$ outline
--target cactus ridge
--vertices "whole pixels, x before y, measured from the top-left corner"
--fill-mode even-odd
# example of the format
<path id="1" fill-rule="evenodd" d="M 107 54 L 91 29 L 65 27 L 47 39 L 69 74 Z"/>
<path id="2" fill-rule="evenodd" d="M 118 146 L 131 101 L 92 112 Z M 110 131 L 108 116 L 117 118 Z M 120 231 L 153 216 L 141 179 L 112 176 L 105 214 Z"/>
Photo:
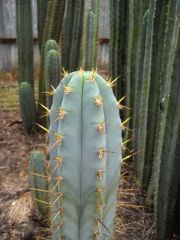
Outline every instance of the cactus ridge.
<path id="1" fill-rule="evenodd" d="M 116 99 L 106 81 L 94 72 L 85 72 L 81 71 L 75 72 L 63 78 L 62 82 L 58 87 L 54 96 L 51 110 L 49 135 L 50 155 L 50 170 L 51 178 L 50 187 L 52 194 L 50 198 L 51 212 L 52 239 L 56 239 L 63 237 L 70 239 L 104 239 L 102 234 L 106 234 L 109 240 L 112 236 L 113 223 L 115 215 L 115 203 L 117 200 L 117 194 L 119 183 L 121 152 L 121 134 L 119 112 Z M 106 225 L 110 232 L 104 232 L 101 221 Z M 61 117 L 57 121 L 53 121 L 58 117 L 57 109 L 61 109 Z"/>

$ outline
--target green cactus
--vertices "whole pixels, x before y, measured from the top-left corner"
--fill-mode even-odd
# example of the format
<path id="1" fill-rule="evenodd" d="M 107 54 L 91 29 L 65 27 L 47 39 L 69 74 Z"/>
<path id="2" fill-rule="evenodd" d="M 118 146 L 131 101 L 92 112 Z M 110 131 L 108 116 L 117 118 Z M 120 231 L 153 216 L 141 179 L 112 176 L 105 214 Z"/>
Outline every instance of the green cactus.
<path id="1" fill-rule="evenodd" d="M 150 90 L 150 84 L 152 57 L 153 34 L 154 19 L 156 4 L 156 0 L 151 0 L 150 3 L 149 8 L 149 12 L 148 16 L 146 34 L 145 49 L 143 62 L 142 77 L 141 88 L 140 99 L 139 112 L 140 116 L 144 116 L 139 118 L 137 132 L 137 138 L 138 144 L 137 142 L 138 149 L 142 150 L 138 153 L 137 173 L 139 178 L 140 184 L 144 187 L 146 187 L 147 183 L 146 174 L 145 175 L 146 169 L 146 161 L 145 157 L 146 145 L 147 125 L 148 115 L 148 105 Z"/>
<path id="2" fill-rule="evenodd" d="M 18 56 L 19 77 L 19 83 L 26 81 L 31 84 L 31 85 L 33 89 L 34 84 L 33 77 L 33 45 L 32 24 L 32 16 L 31 1 L 27 0 L 22 1 L 20 0 L 16 0 L 16 28 L 17 36 Z"/>
<path id="3" fill-rule="evenodd" d="M 95 21 L 95 14 L 90 10 L 87 17 L 86 37 L 85 46 L 85 62 L 84 66 L 85 70 L 90 70 L 95 69 L 95 62 L 94 62 L 96 50 L 96 31 L 95 26 L 96 28 Z"/>
<path id="4" fill-rule="evenodd" d="M 180 84 L 179 73 L 179 65 L 180 61 L 179 56 L 180 37 L 179 26 L 180 18 L 179 14 L 180 8 L 180 2 L 177 0 L 170 0 L 168 6 L 168 10 L 165 36 L 163 48 L 160 89 L 160 107 L 158 111 L 155 146 L 154 151 L 154 160 L 152 182 L 154 190 L 154 196 L 155 218 L 159 239 L 166 239 L 171 234 L 173 222 L 175 204 L 179 178 L 179 172 L 180 167 L 179 162 L 179 150 L 175 148 L 179 138 L 178 134 L 180 117 L 180 101 L 179 88 Z"/>
<path id="5" fill-rule="evenodd" d="M 155 193 L 155 202 L 156 216 L 155 216 L 157 227 L 157 232 L 160 240 L 169 239 L 171 238 L 174 229 L 175 221 L 176 207 L 175 209 L 176 204 L 178 189 L 180 178 L 179 172 L 180 168 L 180 138 L 179 134 L 180 124 L 180 93 L 179 95 L 180 87 L 180 73 L 179 69 L 180 63 L 180 49 L 178 46 L 179 50 L 175 53 L 177 57 L 175 65 L 175 72 L 172 78 L 171 90 L 168 106 L 163 143 L 160 161 L 160 170 L 158 180 L 158 188 Z M 178 42 L 179 46 L 180 46 L 180 41 Z"/>
<path id="6" fill-rule="evenodd" d="M 42 41 L 44 29 L 45 22 L 47 10 L 48 4 L 48 0 L 37 0 L 37 10 L 38 26 L 38 33 L 39 47 L 40 51 L 42 46 Z"/>
<path id="7" fill-rule="evenodd" d="M 127 58 L 126 53 L 126 41 L 127 33 L 128 25 L 127 27 L 128 21 L 127 22 L 128 10 L 128 1 L 121 0 L 119 1 L 110 1 L 110 32 L 111 30 L 110 37 L 110 74 L 113 79 L 119 77 L 120 77 L 120 80 L 118 80 L 116 86 L 114 90 L 117 98 L 120 98 L 125 96 L 125 63 Z"/>
<path id="8" fill-rule="evenodd" d="M 30 188 L 33 194 L 33 199 L 43 219 L 47 219 L 49 211 L 49 205 L 48 207 L 49 200 L 48 191 L 49 193 L 48 184 L 48 168 L 46 160 L 46 156 L 43 151 L 39 151 L 35 150 L 37 151 L 33 151 L 30 157 L 29 162 L 29 178 Z"/>
<path id="9" fill-rule="evenodd" d="M 100 8 L 100 4 L 101 0 L 91 0 L 91 9 L 95 15 L 95 35 L 94 39 L 95 43 L 96 48 L 95 46 L 94 61 L 94 66 L 96 66 L 98 52 L 99 40 L 99 22 Z"/>
<path id="10" fill-rule="evenodd" d="M 50 91 L 51 88 L 52 90 L 58 86 L 60 81 L 60 69 L 61 63 L 59 51 L 55 50 L 51 50 L 47 52 L 46 61 L 45 59 L 46 64 L 45 69 L 45 76 L 47 87 L 46 86 L 47 91 Z M 49 108 L 52 104 L 52 96 L 49 96 L 48 106 Z"/>
<path id="11" fill-rule="evenodd" d="M 20 108 L 23 121 L 23 124 L 27 132 L 30 133 L 33 129 L 35 126 L 37 118 L 36 111 L 35 101 L 33 92 L 31 84 L 27 82 L 22 82 L 19 87 L 19 88 Z"/>
<path id="12" fill-rule="evenodd" d="M 141 75 L 142 69 L 139 65 L 142 64 L 143 60 L 145 35 L 146 35 L 146 26 L 144 25 L 146 21 L 144 18 L 145 17 L 145 13 L 147 10 L 149 6 L 149 0 L 140 0 L 138 1 L 134 1 L 134 10 L 133 14 L 134 18 L 133 33 L 133 43 L 132 50 L 131 69 L 131 105 L 133 108 L 133 119 L 132 117 L 133 123 L 132 121 L 133 136 L 134 142 L 133 140 L 132 146 L 135 151 L 139 151 L 137 144 L 137 123 L 139 116 L 139 112 L 138 114 L 139 108 L 140 88 L 139 79 L 139 75 Z M 139 155 L 135 155 L 134 159 L 136 163 Z"/>
<path id="13" fill-rule="evenodd" d="M 39 103 L 40 103 L 46 106 L 46 97 L 44 93 L 46 91 L 45 74 L 45 68 L 44 70 L 45 62 L 44 53 L 45 49 L 45 45 L 48 39 L 54 39 L 59 45 L 59 40 L 62 28 L 63 21 L 65 8 L 65 0 L 61 1 L 57 0 L 51 0 L 48 2 L 48 6 L 46 19 L 43 36 L 41 52 L 40 74 L 39 79 Z M 39 104 L 38 112 L 38 116 L 42 116 L 42 109 L 40 105 Z M 41 120 L 40 123 L 45 125 L 45 121 Z"/>
<path id="14" fill-rule="evenodd" d="M 61 83 L 57 88 L 53 98 L 53 103 L 50 112 L 50 125 L 49 134 L 50 156 L 50 176 L 51 174 L 50 188 L 52 193 L 50 197 L 52 239 L 58 239 L 62 237 L 75 240 L 84 239 L 111 239 L 115 214 L 117 198 L 117 193 L 119 184 L 121 153 L 121 123 L 119 117 L 119 112 L 117 102 L 109 85 L 104 79 L 94 72 L 88 72 L 78 71 L 64 77 Z"/>
<path id="15" fill-rule="evenodd" d="M 142 27 L 142 32 L 140 38 L 141 38 L 141 42 L 140 44 L 141 48 L 139 52 L 139 66 L 138 64 L 139 69 L 138 74 L 139 72 L 138 78 L 138 82 L 136 82 L 136 94 L 139 94 L 139 96 L 136 101 L 136 104 L 134 105 L 135 117 L 134 115 L 135 120 L 135 124 L 134 129 L 136 136 L 138 132 L 139 116 L 140 112 L 139 114 L 140 109 L 139 108 L 140 102 L 140 98 L 142 82 L 142 72 L 144 60 L 144 54 L 146 45 L 146 41 L 147 23 L 149 14 L 149 10 L 146 10 L 146 11 L 143 18 Z M 134 144 L 135 149 L 138 149 L 138 138 L 135 145 Z M 137 170 L 138 172 L 139 166 L 139 162 L 137 159 L 136 164 Z M 137 136 L 136 137 L 137 139 Z M 139 140 L 140 142 L 140 139 Z"/>
<path id="16" fill-rule="evenodd" d="M 77 1 L 72 0 L 68 0 L 67 3 L 67 9 L 65 17 L 64 26 L 64 48 L 62 54 L 62 65 L 66 70 L 71 71 L 77 70 L 79 66 L 80 60 L 80 50 L 82 38 L 83 22 L 84 10 L 84 6 L 85 0 L 75 0 Z"/>

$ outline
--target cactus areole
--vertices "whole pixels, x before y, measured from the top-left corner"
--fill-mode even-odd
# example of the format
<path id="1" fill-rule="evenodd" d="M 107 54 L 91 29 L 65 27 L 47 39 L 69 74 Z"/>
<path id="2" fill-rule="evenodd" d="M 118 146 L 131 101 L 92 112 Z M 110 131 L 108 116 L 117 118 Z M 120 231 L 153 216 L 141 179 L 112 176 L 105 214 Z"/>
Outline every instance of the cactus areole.
<path id="1" fill-rule="evenodd" d="M 69 240 L 74 240 L 111 239 L 113 234 L 113 230 L 117 199 L 117 195 L 119 184 L 122 140 L 121 133 L 121 121 L 119 115 L 118 105 L 109 83 L 105 81 L 102 77 L 95 72 L 85 72 L 81 70 L 70 74 L 66 74 L 54 93 L 52 106 L 50 112 L 49 144 L 50 162 L 50 213 L 52 236 L 52 240 L 64 239 Z"/>

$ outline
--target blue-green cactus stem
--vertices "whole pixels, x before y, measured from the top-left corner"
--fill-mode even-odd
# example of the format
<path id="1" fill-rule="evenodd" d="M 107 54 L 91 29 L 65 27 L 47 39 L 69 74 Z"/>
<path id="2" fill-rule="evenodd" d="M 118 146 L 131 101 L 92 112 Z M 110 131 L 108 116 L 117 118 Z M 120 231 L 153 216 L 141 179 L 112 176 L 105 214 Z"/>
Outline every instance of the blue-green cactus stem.
<path id="1" fill-rule="evenodd" d="M 66 76 L 56 90 L 53 101 L 50 118 L 50 128 L 49 132 L 50 138 L 50 161 L 51 181 L 50 188 L 52 193 L 50 198 L 51 206 L 51 217 L 52 239 L 57 239 L 61 237 L 76 240 L 104 239 L 103 232 L 102 222 L 106 221 L 107 228 L 110 228 L 109 239 L 112 237 L 112 227 L 114 222 L 115 212 L 115 204 L 117 200 L 117 192 L 119 183 L 121 152 L 121 132 L 118 105 L 110 87 L 108 86 L 107 82 L 94 72 L 87 72 L 79 71 Z M 56 109 L 61 109 L 61 114 L 55 122 L 54 120 L 60 113 Z"/>

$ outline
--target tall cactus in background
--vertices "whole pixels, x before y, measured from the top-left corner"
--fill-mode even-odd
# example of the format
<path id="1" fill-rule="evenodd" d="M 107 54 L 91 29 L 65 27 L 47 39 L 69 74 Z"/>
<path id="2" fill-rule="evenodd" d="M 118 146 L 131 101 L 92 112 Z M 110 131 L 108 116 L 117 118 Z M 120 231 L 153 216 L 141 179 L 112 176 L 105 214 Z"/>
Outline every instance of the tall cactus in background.
<path id="1" fill-rule="evenodd" d="M 48 216 L 49 212 L 49 208 L 48 204 L 49 200 L 48 193 L 49 192 L 48 185 L 48 165 L 46 161 L 46 156 L 43 151 L 39 151 L 35 150 L 37 151 L 33 151 L 30 157 L 29 162 L 29 179 L 30 187 L 32 191 L 33 195 L 33 199 L 36 204 L 39 211 L 43 219 L 46 220 Z"/>
<path id="2" fill-rule="evenodd" d="M 151 76 L 150 90 L 148 104 L 148 110 L 147 129 L 151 129 L 151 131 L 147 131 L 146 144 L 145 158 L 146 160 L 146 169 L 145 173 L 146 177 L 146 182 L 145 186 L 147 190 L 147 188 L 151 178 L 153 161 L 153 155 L 155 139 L 156 126 L 157 120 L 157 116 L 159 104 L 159 94 L 160 82 L 159 80 L 161 76 L 161 67 L 163 47 L 165 30 L 165 26 L 167 14 L 167 8 L 168 0 L 164 0 L 162 1 L 157 1 L 155 14 L 154 25 L 152 53 Z"/>
<path id="3" fill-rule="evenodd" d="M 95 38 L 94 36 L 95 40 L 96 50 L 94 54 L 94 59 L 93 63 L 95 67 L 96 65 L 98 52 L 99 40 L 99 22 L 100 10 L 100 6 L 101 0 L 91 0 L 91 9 L 95 15 Z"/>
<path id="4" fill-rule="evenodd" d="M 146 43 L 147 23 L 149 14 L 149 8 L 144 14 L 142 24 L 142 31 L 140 37 L 140 44 L 139 57 L 138 62 L 139 60 L 138 67 L 139 67 L 138 74 L 138 81 L 135 83 L 136 87 L 135 93 L 136 95 L 136 102 L 134 105 L 134 113 L 133 117 L 134 119 L 134 123 L 133 128 L 134 126 L 135 139 L 137 139 L 135 142 L 134 147 L 137 151 L 139 146 L 138 144 L 140 140 L 137 136 L 138 132 L 138 126 L 140 115 L 140 107 L 139 109 L 140 103 L 141 90 L 142 82 L 142 76 L 143 70 L 142 72 L 144 60 L 144 56 L 146 44 Z M 139 167 L 139 163 L 138 159 L 136 159 L 136 166 L 138 172 Z"/>
<path id="5" fill-rule="evenodd" d="M 170 239 L 173 229 L 174 231 L 176 209 L 175 208 L 177 198 L 178 188 L 180 177 L 179 171 L 180 167 L 180 137 L 179 133 L 180 127 L 180 73 L 179 65 L 180 67 L 180 33 L 179 31 L 178 51 L 176 51 L 176 57 L 174 67 L 174 73 L 172 77 L 172 80 L 168 105 L 167 112 L 162 149 L 160 160 L 160 169 L 158 178 L 155 187 L 155 218 L 157 225 L 157 230 L 160 240 Z"/>
<path id="6" fill-rule="evenodd" d="M 25 81 L 31 84 L 32 88 L 34 87 L 33 74 L 33 45 L 32 24 L 32 12 L 31 1 L 27 0 L 16 0 L 16 29 L 17 35 L 18 55 L 19 76 L 19 83 Z"/>
<path id="7" fill-rule="evenodd" d="M 139 108 L 140 108 L 139 112 L 141 117 L 139 118 L 138 125 L 138 130 L 137 134 L 138 142 L 138 147 L 141 151 L 139 152 L 138 159 L 138 166 L 137 171 L 138 175 L 141 185 L 145 185 L 146 187 L 146 176 L 145 172 L 146 164 L 145 154 L 146 146 L 147 124 L 148 112 L 148 103 L 150 91 L 150 81 L 151 71 L 152 55 L 153 33 L 154 20 L 156 4 L 156 0 L 151 0 L 150 3 L 149 7 L 149 11 L 147 23 L 146 37 L 145 48 L 142 73 L 142 83 L 140 97 L 140 104 Z"/>
<path id="8" fill-rule="evenodd" d="M 127 58 L 126 53 L 126 42 L 127 32 L 128 26 L 127 28 L 128 1 L 124 0 L 119 0 L 121 1 L 110 1 L 110 36 L 111 34 L 110 41 L 110 74 L 113 79 L 114 79 L 120 76 L 120 79 L 118 79 L 117 84 L 115 88 L 115 94 L 117 98 L 120 98 L 125 96 L 125 63 Z"/>
<path id="9" fill-rule="evenodd" d="M 42 41 L 44 29 L 46 16 L 48 4 L 48 0 L 37 0 L 37 10 L 38 26 L 38 35 L 39 45 L 40 51 L 42 46 Z"/>
<path id="10" fill-rule="evenodd" d="M 179 88 L 180 84 L 179 79 L 179 49 L 179 40 L 178 42 L 179 35 L 180 19 L 179 15 L 180 7 L 180 2 L 177 0 L 169 0 L 166 30 L 163 48 L 162 64 L 161 68 L 160 97 L 160 106 L 158 113 L 156 132 L 156 138 L 154 152 L 154 162 L 152 180 L 151 184 L 154 189 L 155 221 L 156 219 L 158 233 L 160 237 L 159 238 L 164 240 L 170 235 L 173 220 L 172 216 L 174 211 L 175 204 L 174 202 L 178 186 L 177 185 L 179 177 L 178 168 L 179 170 L 179 159 L 176 155 L 176 144 L 178 136 L 180 113 L 180 101 Z M 174 69 L 175 69 L 175 73 L 173 74 Z"/>
<path id="11" fill-rule="evenodd" d="M 57 43 L 53 40 L 48 40 L 45 47 L 45 75 L 46 89 L 47 93 L 51 88 L 52 90 L 52 91 L 59 85 L 60 79 L 61 61 L 60 52 L 59 54 Z M 50 107 L 52 103 L 52 96 L 49 96 L 49 100 L 47 102 L 48 107 Z"/>
<path id="12" fill-rule="evenodd" d="M 95 69 L 95 55 L 97 50 L 96 45 L 96 28 L 95 21 L 96 21 L 94 12 L 90 10 L 87 17 L 86 37 L 85 46 L 84 45 L 85 50 L 85 57 L 84 55 L 85 61 L 84 66 L 85 70 L 90 70 Z"/>
<path id="13" fill-rule="evenodd" d="M 94 72 L 88 72 L 78 71 L 70 74 L 64 77 L 61 84 L 57 88 L 53 98 L 53 103 L 50 112 L 50 127 L 49 131 L 50 153 L 50 173 L 51 177 L 50 188 L 52 193 L 50 199 L 52 239 L 58 239 L 62 237 L 75 240 L 98 239 L 111 239 L 117 199 L 117 193 L 119 184 L 121 153 L 121 132 L 118 106 L 117 102 L 109 85 L 104 79 Z M 104 224 L 107 229 L 102 229 Z"/>
<path id="14" fill-rule="evenodd" d="M 37 119 L 35 101 L 34 96 L 31 84 L 27 82 L 22 82 L 19 87 L 19 88 L 20 108 L 23 121 L 23 124 L 27 132 L 30 133 L 35 127 L 35 126 Z"/>
<path id="15" fill-rule="evenodd" d="M 80 58 L 80 49 L 82 37 L 84 9 L 84 6 L 85 0 L 68 0 L 67 3 L 67 10 L 65 15 L 64 28 L 64 47 L 62 55 L 62 65 L 66 70 L 71 71 L 77 70 L 79 66 Z"/>
<path id="16" fill-rule="evenodd" d="M 134 150 L 138 151 L 139 150 L 137 144 L 137 133 L 138 129 L 137 126 L 139 115 L 139 109 L 140 89 L 140 85 L 141 87 L 139 75 L 141 75 L 142 71 L 142 64 L 141 66 L 139 65 L 143 63 L 144 54 L 145 50 L 144 51 L 145 45 L 146 33 L 147 15 L 145 18 L 145 13 L 149 7 L 149 0 L 141 0 L 137 1 L 134 1 L 133 22 L 133 44 L 132 48 L 131 69 L 131 84 L 130 82 L 131 88 L 131 98 L 130 102 L 131 102 L 130 106 L 133 107 L 133 117 L 132 119 L 133 137 L 134 140 L 132 144 Z M 134 159 L 136 163 L 139 155 L 135 155 Z"/>
<path id="17" fill-rule="evenodd" d="M 46 91 L 45 74 L 44 70 L 45 71 L 44 67 L 45 65 L 44 53 L 45 43 L 50 39 L 54 39 L 58 44 L 62 28 L 63 21 L 64 17 L 65 5 L 66 1 L 65 0 L 61 1 L 57 0 L 49 0 L 48 5 L 47 13 L 42 42 L 41 54 L 41 58 L 39 84 L 39 103 L 46 105 L 46 97 L 44 93 Z M 38 111 L 38 115 L 41 116 L 42 114 L 42 109 L 40 105 L 39 106 Z M 45 122 L 41 122 L 44 123 L 45 125 Z"/>
<path id="18" fill-rule="evenodd" d="M 75 70 L 79 67 L 80 49 L 82 37 L 83 24 L 84 8 L 84 4 L 85 0 L 75 0 L 74 6 L 73 17 L 73 22 L 70 23 L 73 24 L 72 35 L 71 34 L 72 38 L 70 51 L 70 60 L 69 58 L 70 65 L 68 70 L 70 71 L 74 71 Z M 69 17 L 68 15 L 67 17 Z M 66 39 L 65 40 L 66 42 Z"/>

